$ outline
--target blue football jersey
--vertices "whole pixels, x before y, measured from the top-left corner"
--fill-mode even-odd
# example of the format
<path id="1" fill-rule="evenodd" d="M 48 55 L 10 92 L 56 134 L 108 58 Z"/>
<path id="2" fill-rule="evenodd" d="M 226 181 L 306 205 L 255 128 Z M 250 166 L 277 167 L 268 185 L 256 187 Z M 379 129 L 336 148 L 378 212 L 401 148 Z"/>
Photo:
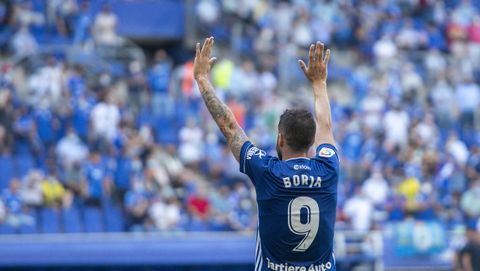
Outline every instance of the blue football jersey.
<path id="1" fill-rule="evenodd" d="M 296 158 L 283 161 L 276 157 L 270 156 L 250 142 L 246 142 L 242 147 L 240 157 L 240 171 L 249 176 L 255 187 L 256 191 L 259 216 L 256 251 L 255 271 L 313 271 L 336 270 L 333 249 L 334 226 L 336 215 L 337 189 L 339 166 L 339 160 L 336 148 L 330 144 L 322 144 L 317 147 L 315 156 L 311 158 Z"/>

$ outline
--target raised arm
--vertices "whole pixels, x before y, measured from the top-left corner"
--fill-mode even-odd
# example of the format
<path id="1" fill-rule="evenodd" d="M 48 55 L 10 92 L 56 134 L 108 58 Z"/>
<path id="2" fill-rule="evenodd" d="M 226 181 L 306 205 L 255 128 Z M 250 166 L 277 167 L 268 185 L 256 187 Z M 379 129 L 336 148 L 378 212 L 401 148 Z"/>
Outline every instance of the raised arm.
<path id="1" fill-rule="evenodd" d="M 308 78 L 312 85 L 314 97 L 314 106 L 316 122 L 317 126 L 315 138 L 315 147 L 323 143 L 327 143 L 335 145 L 332 128 L 331 112 L 329 100 L 327 92 L 327 76 L 328 64 L 330 57 L 330 50 L 327 49 L 324 57 L 324 44 L 319 42 L 310 46 L 308 66 L 301 60 L 299 60 L 299 64 L 305 75 Z"/>
<path id="2" fill-rule="evenodd" d="M 194 62 L 194 77 L 198 84 L 204 102 L 216 123 L 225 137 L 232 152 L 235 158 L 239 161 L 241 148 L 245 142 L 249 140 L 242 128 L 238 124 L 231 110 L 218 98 L 212 85 L 209 79 L 209 73 L 211 65 L 216 61 L 216 58 L 210 58 L 210 54 L 214 43 L 214 38 L 212 37 L 206 39 L 201 50 L 200 47 L 200 43 L 196 43 L 196 54 Z"/>

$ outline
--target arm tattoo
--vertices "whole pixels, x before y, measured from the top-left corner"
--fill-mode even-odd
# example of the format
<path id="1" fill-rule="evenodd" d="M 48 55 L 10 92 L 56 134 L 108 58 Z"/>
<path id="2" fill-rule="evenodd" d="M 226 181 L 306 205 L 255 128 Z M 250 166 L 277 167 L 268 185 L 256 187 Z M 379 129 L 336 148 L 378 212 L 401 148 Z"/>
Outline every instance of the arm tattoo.
<path id="1" fill-rule="evenodd" d="M 248 141 L 248 138 L 243 130 L 239 125 L 230 109 L 216 96 L 215 91 L 213 87 L 209 81 L 201 78 L 198 82 L 202 97 L 208 109 L 216 123 L 227 140 L 233 154 L 237 161 L 240 159 L 240 154 L 241 148 L 246 141 Z"/>

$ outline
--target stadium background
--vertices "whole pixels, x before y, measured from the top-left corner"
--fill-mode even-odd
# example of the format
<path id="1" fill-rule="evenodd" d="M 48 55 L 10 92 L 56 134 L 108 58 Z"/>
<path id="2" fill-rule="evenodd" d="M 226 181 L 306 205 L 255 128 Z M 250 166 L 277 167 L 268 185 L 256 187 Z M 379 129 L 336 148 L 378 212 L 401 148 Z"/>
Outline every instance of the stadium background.
<path id="1" fill-rule="evenodd" d="M 27 269 L 38 266 L 60 269 L 123 270 L 251 270 L 253 266 L 254 231 L 256 224 L 254 193 L 246 177 L 238 173 L 238 166 L 202 103 L 192 75 L 193 44 L 212 34 L 216 39 L 215 54 L 219 59 L 212 72 L 212 78 L 220 96 L 232 109 L 239 122 L 258 145 L 274 153 L 277 117 L 288 106 L 312 106 L 310 91 L 296 60 L 306 57 L 306 49 L 312 41 L 321 40 L 334 51 L 328 75 L 335 134 L 340 148 L 342 165 L 335 244 L 340 270 L 372 270 L 413 268 L 433 270 L 451 269 L 455 252 L 463 246 L 465 228 L 479 229 L 480 203 L 480 87 L 480 1 L 457 0 L 441 1 L 417 0 L 380 1 L 246 0 L 118 0 L 114 1 L 52 0 L 2 0 L 0 7 L 0 266 L 6 270 Z"/>

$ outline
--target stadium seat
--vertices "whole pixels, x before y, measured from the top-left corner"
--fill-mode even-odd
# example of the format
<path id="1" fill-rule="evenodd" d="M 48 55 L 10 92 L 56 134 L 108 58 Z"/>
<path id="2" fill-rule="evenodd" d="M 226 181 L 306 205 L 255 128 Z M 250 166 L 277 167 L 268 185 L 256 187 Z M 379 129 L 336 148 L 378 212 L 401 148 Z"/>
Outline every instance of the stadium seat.
<path id="1" fill-rule="evenodd" d="M 78 208 L 72 206 L 72 207 L 65 209 L 62 210 L 61 222 L 63 227 L 63 231 L 66 233 L 75 233 L 82 232 L 81 221 L 80 216 L 80 212 Z"/>
<path id="2" fill-rule="evenodd" d="M 35 166 L 35 162 L 33 157 L 29 152 L 25 152 L 25 153 L 18 154 L 14 156 L 15 162 L 16 176 L 20 177 L 25 176 L 28 172 L 30 170 L 34 168 Z"/>
<path id="3" fill-rule="evenodd" d="M 0 224 L 0 234 L 14 234 L 16 233 L 16 229 L 12 226 L 8 224 Z"/>
<path id="4" fill-rule="evenodd" d="M 56 210 L 52 208 L 45 208 L 41 210 L 40 217 L 41 232 L 46 233 L 59 233 L 60 231 L 60 223 L 59 214 L 58 210 Z"/>
<path id="5" fill-rule="evenodd" d="M 26 214 L 33 218 L 34 224 L 28 225 L 29 224 L 24 224 L 20 225 L 18 229 L 19 233 L 24 234 L 33 234 L 38 233 L 37 223 L 38 219 L 37 213 L 35 209 L 29 209 Z"/>
<path id="6" fill-rule="evenodd" d="M 19 226 L 19 232 L 22 234 L 34 234 L 38 233 L 38 231 L 36 225 L 24 225 L 26 224 Z"/>
<path id="7" fill-rule="evenodd" d="M 4 189 L 5 188 L 7 188 L 10 181 L 14 176 L 14 165 L 13 160 L 10 156 L 6 155 L 1 155 L 0 158 L 0 166 L 1 170 L 0 179 L 0 191 Z"/>
<path id="8" fill-rule="evenodd" d="M 115 203 L 110 199 L 106 199 L 103 203 L 103 208 L 104 220 L 105 230 L 109 232 L 121 232 L 125 230 L 124 227 L 125 224 L 121 208 Z"/>
<path id="9" fill-rule="evenodd" d="M 85 232 L 102 232 L 103 230 L 103 225 L 102 221 L 103 221 L 101 212 L 100 208 L 92 207 L 85 207 L 84 210 L 84 226 Z"/>

